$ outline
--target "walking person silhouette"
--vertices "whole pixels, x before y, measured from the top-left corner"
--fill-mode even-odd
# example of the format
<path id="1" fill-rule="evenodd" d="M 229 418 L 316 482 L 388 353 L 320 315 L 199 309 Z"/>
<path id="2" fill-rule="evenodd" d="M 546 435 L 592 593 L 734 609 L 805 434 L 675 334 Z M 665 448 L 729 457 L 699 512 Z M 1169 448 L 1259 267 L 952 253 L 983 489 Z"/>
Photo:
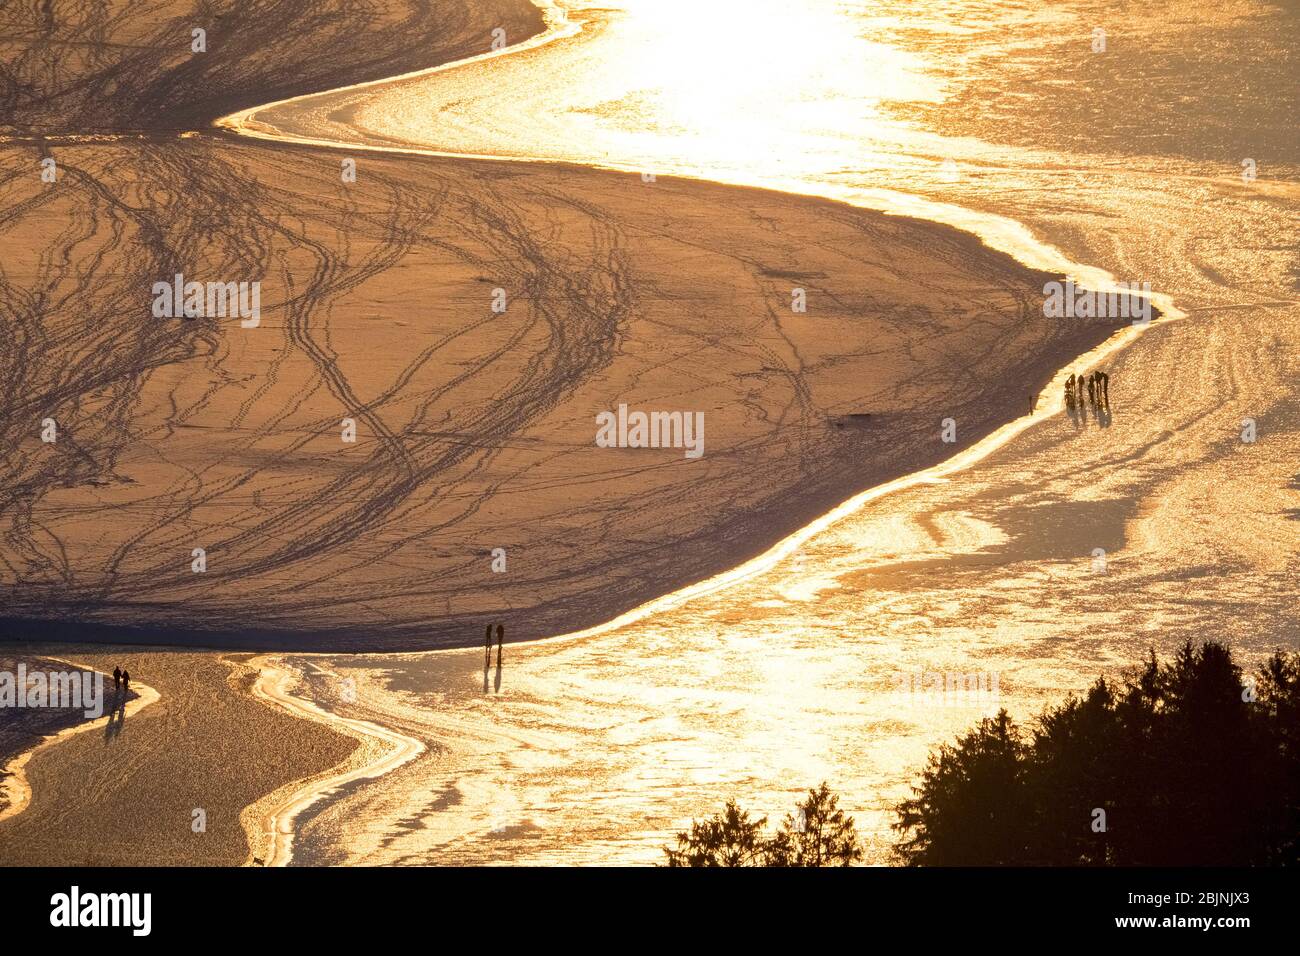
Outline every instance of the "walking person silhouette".
<path id="1" fill-rule="evenodd" d="M 121 688 L 121 677 L 122 673 L 120 668 L 115 666 L 113 673 L 114 685 L 115 691 Z"/>

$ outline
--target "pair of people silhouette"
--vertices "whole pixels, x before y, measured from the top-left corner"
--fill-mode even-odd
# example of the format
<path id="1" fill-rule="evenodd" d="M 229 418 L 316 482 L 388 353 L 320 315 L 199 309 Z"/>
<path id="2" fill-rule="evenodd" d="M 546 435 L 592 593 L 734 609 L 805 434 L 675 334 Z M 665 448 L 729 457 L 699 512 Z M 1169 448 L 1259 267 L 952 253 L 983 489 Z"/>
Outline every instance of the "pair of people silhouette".
<path id="1" fill-rule="evenodd" d="M 128 671 L 115 667 L 113 674 L 115 690 L 129 691 L 130 675 Z"/>

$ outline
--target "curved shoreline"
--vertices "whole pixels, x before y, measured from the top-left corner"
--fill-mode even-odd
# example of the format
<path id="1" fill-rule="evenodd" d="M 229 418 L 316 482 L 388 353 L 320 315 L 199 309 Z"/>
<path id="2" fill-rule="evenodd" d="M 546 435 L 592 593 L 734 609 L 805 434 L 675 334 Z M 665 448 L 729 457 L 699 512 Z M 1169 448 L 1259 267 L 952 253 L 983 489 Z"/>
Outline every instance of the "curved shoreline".
<path id="1" fill-rule="evenodd" d="M 35 756 L 65 740 L 90 730 L 104 728 L 112 717 L 110 712 L 100 717 L 83 721 L 46 736 L 32 746 L 15 754 L 0 770 L 0 790 L 7 799 L 0 811 L 0 822 L 16 817 L 29 806 L 34 794 L 26 776 L 25 767 Z M 160 700 L 160 694 L 149 685 L 136 681 L 134 687 L 140 696 L 126 704 L 123 717 L 130 717 Z M 50 656 L 46 659 L 84 670 L 94 670 L 67 659 Z"/>
<path id="2" fill-rule="evenodd" d="M 248 136 L 282 142 L 287 139 L 305 144 L 334 147 L 345 145 L 349 148 L 372 149 L 384 151 L 411 152 L 428 155 L 430 151 L 415 149 L 387 149 L 329 140 L 314 141 L 307 139 L 289 137 L 274 128 L 257 123 L 254 119 L 255 114 L 274 108 L 324 96 L 382 86 L 434 74 L 446 70 L 535 48 L 580 32 L 581 26 L 568 20 L 566 12 L 551 0 L 527 0 L 540 10 L 546 29 L 523 40 L 488 52 L 406 72 L 398 75 L 341 86 L 333 89 L 302 94 L 240 110 L 214 120 L 212 126 Z M 458 156 L 462 154 L 433 153 L 437 155 Z M 499 157 L 483 156 L 475 158 L 495 159 Z"/>
<path id="3" fill-rule="evenodd" d="M 370 749 L 369 759 L 358 759 L 356 754 L 346 762 L 347 769 L 337 772 L 333 766 L 321 774 L 291 783 L 245 808 L 240 816 L 250 843 L 249 864 L 258 863 L 273 867 L 287 866 L 292 862 L 296 820 L 301 814 L 342 786 L 352 782 L 383 776 L 420 756 L 427 748 L 420 741 L 369 722 L 346 717 L 323 710 L 313 701 L 293 695 L 290 688 L 296 674 L 278 657 L 263 654 L 249 663 L 261 671 L 252 689 L 253 696 L 270 706 L 277 707 L 293 717 L 317 722 L 359 741 L 358 752 Z"/>
<path id="4" fill-rule="evenodd" d="M 1034 414 L 1015 417 L 943 462 L 867 488 L 740 564 L 636 606 L 600 624 L 536 640 L 574 640 L 609 632 L 760 573 L 790 554 L 811 537 L 878 498 L 923 483 L 940 481 L 978 462 L 1029 427 L 1064 410 L 1063 385 L 1069 374 L 1087 369 L 1133 344 L 1147 327 L 1187 318 L 1170 295 L 1153 290 L 1149 295 L 1125 289 L 1130 296 L 1149 299 L 1157 317 L 1147 324 L 1122 327 L 1095 348 L 1079 355 L 1056 371 L 1044 392 L 1037 395 Z M 1073 261 L 1057 248 L 1037 238 L 1024 224 L 1009 218 L 884 189 L 809 189 L 810 183 L 795 180 L 743 181 L 702 177 L 670 171 L 663 173 L 672 177 L 833 201 L 881 213 L 935 223 L 975 236 L 984 246 L 1007 255 L 1026 268 L 1066 277 L 1082 287 L 1105 293 L 1119 288 L 1116 278 L 1107 270 Z M 284 99 L 221 117 L 214 125 L 235 135 L 274 142 L 320 147 L 470 160 L 553 165 L 633 173 L 639 170 L 614 163 L 596 161 L 580 163 L 548 157 L 499 156 L 451 152 L 417 146 L 308 137 L 286 132 L 257 119 L 258 114 L 279 107 L 428 76 L 494 57 L 524 51 L 577 34 L 581 29 L 551 0 L 531 0 L 542 10 L 549 29 L 518 44 L 496 51 L 392 77 Z M 427 654 L 453 648 L 429 648 Z"/>

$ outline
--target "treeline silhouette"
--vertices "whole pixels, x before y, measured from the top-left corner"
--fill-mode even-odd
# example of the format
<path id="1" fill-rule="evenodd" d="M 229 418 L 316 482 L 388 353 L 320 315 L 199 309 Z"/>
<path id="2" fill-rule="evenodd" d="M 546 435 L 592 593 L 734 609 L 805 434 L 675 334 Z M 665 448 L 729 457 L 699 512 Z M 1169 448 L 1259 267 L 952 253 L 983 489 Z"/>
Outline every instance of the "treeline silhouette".
<path id="1" fill-rule="evenodd" d="M 898 806 L 896 858 L 906 865 L 953 866 L 976 865 L 1124 866 L 1295 865 L 1300 827 L 1300 654 L 1275 653 L 1255 678 L 1245 681 L 1228 648 L 1214 641 L 1195 649 L 1189 641 L 1164 665 L 1152 654 L 1144 666 L 1115 686 L 1100 678 L 1082 699 L 1072 697 L 1045 712 L 1026 734 L 1003 712 L 980 723 L 972 732 L 932 754 L 913 797 Z"/>
<path id="2" fill-rule="evenodd" d="M 803 867 L 847 866 L 861 859 L 862 853 L 853 819 L 838 808 L 838 799 L 823 782 L 818 789 L 809 791 L 808 798 L 797 806 L 796 813 L 787 815 L 771 838 L 764 835 L 767 818 L 750 819 L 748 812 L 740 809 L 733 798 L 727 803 L 722 813 L 703 821 L 693 821 L 689 833 L 678 833 L 676 848 L 664 847 L 669 867 L 737 867 L 748 866 Z"/>
<path id="3" fill-rule="evenodd" d="M 1026 732 L 1003 710 L 931 755 L 911 798 L 897 805 L 895 861 L 912 866 L 1171 866 L 1294 865 L 1300 861 L 1300 653 L 1275 653 L 1254 677 L 1245 680 L 1226 645 L 1208 641 L 1196 649 L 1189 641 L 1165 664 L 1154 655 L 1114 686 L 1102 677 L 1082 696 L 1047 709 Z M 664 847 L 669 866 L 847 866 L 861 859 L 862 851 L 852 818 L 838 808 L 838 799 L 823 782 L 770 837 L 764 836 L 765 818 L 754 820 L 731 799 L 722 812 L 677 835 L 677 847 Z"/>

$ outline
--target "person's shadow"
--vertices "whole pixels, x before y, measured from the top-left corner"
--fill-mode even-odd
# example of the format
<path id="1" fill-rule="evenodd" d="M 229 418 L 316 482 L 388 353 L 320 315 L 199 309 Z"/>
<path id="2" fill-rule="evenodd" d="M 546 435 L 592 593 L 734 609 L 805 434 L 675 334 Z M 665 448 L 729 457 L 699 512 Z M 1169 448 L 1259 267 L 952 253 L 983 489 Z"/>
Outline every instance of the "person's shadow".
<path id="1" fill-rule="evenodd" d="M 503 666 L 499 652 L 495 670 L 495 675 L 492 687 L 496 692 L 500 692 L 502 684 L 502 678 Z M 484 693 L 488 693 L 490 688 L 489 681 L 489 674 L 492 669 L 490 655 L 485 661 L 483 673 L 483 689 Z"/>
<path id="2" fill-rule="evenodd" d="M 497 655 L 494 691 L 500 693 L 502 682 L 504 627 L 501 623 L 496 626 L 497 651 Z"/>
<path id="3" fill-rule="evenodd" d="M 119 735 L 123 728 L 125 719 L 125 708 L 129 692 L 116 690 L 113 704 L 109 711 L 108 720 L 105 726 L 105 742 L 110 743 Z"/>

